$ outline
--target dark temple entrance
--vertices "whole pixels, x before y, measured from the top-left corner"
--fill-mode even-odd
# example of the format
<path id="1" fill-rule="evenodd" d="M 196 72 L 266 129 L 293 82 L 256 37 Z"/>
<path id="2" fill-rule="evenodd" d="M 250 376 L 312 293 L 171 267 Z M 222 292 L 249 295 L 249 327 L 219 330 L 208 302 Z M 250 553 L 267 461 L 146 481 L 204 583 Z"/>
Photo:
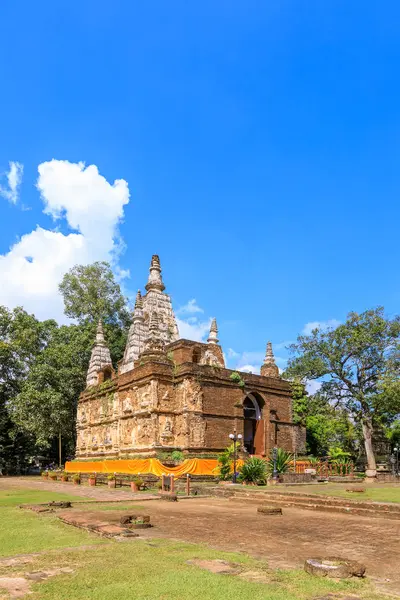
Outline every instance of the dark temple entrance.
<path id="1" fill-rule="evenodd" d="M 244 446 L 249 454 L 256 455 L 265 455 L 265 450 L 264 421 L 262 417 L 262 411 L 264 404 L 264 402 L 260 395 L 255 393 L 249 393 L 246 397 L 243 403 L 244 423 L 244 431 L 243 440 Z"/>

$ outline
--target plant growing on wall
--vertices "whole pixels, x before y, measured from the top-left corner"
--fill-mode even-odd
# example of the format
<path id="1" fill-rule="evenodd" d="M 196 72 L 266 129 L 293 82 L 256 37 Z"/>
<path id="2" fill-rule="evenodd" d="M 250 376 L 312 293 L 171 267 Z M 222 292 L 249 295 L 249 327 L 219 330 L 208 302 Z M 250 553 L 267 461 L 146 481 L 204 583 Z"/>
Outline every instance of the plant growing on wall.
<path id="1" fill-rule="evenodd" d="M 180 451 L 178 450 L 176 450 L 171 453 L 171 459 L 176 462 L 183 462 L 184 458 L 184 454 Z"/>
<path id="2" fill-rule="evenodd" d="M 231 381 L 236 384 L 243 388 L 245 387 L 245 383 L 241 376 L 238 372 L 234 371 L 230 376 Z"/>

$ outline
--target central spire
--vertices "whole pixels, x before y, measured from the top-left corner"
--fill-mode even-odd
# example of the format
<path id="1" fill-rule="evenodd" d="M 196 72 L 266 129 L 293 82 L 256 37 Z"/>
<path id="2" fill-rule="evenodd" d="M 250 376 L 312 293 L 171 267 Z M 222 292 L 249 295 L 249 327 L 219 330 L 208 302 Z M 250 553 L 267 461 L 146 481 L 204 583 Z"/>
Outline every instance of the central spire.
<path id="1" fill-rule="evenodd" d="M 160 262 L 158 255 L 153 255 L 151 260 L 150 271 L 149 275 L 148 282 L 144 288 L 148 291 L 153 290 L 157 290 L 162 291 L 166 288 L 162 280 Z"/>
<path id="2" fill-rule="evenodd" d="M 218 344 L 219 340 L 218 339 L 218 329 L 217 325 L 216 318 L 213 318 L 211 323 L 209 335 L 207 342 L 210 344 Z"/>

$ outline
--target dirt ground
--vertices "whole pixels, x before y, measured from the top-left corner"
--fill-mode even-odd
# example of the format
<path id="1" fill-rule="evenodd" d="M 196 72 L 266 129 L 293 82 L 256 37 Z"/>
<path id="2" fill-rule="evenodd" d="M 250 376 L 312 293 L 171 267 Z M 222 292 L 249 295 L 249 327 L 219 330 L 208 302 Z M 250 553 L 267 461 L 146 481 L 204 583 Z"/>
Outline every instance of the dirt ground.
<path id="1" fill-rule="evenodd" d="M 355 559 L 367 565 L 367 575 L 373 578 L 380 588 L 400 595 L 400 522 L 331 513 L 323 513 L 284 508 L 282 516 L 276 515 L 268 516 L 257 513 L 257 506 L 231 502 L 225 499 L 197 498 L 172 503 L 161 501 L 145 502 L 143 513 L 151 515 L 152 529 L 140 531 L 140 536 L 145 538 L 163 537 L 205 544 L 217 549 L 245 552 L 255 557 L 267 560 L 271 568 L 301 567 L 306 558 L 331 555 Z M 91 516 L 118 522 L 122 511 L 93 511 Z"/>
<path id="2" fill-rule="evenodd" d="M 197 543 L 204 543 L 216 549 L 245 552 L 257 558 L 265 559 L 272 568 L 301 567 L 306 558 L 322 556 L 338 556 L 357 560 L 366 564 L 368 576 L 374 579 L 381 589 L 400 595 L 400 521 L 334 513 L 313 512 L 294 508 L 283 508 L 283 516 L 258 514 L 256 505 L 214 498 L 196 498 L 184 500 L 175 503 L 156 500 L 140 502 L 137 495 L 120 492 L 124 500 L 130 499 L 134 505 L 142 504 L 145 513 L 151 515 L 152 529 L 140 531 L 140 536 L 145 538 L 163 537 Z M 117 499 L 115 493 L 87 488 L 37 481 L 37 489 L 49 489 L 79 495 L 86 496 L 83 492 L 89 490 L 91 499 L 106 500 L 105 494 Z M 36 487 L 27 479 L 13 479 L 13 487 Z M 122 511 L 107 511 L 107 520 L 119 520 Z M 104 520 L 106 512 L 100 510 L 94 513 Z M 4 481 L 0 480 L 0 490 Z"/>

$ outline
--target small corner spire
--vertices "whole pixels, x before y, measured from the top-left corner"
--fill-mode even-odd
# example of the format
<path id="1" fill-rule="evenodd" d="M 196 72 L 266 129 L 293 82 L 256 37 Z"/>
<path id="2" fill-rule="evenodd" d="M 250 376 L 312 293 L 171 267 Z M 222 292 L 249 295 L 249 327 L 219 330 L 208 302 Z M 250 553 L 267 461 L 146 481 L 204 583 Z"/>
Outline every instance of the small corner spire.
<path id="1" fill-rule="evenodd" d="M 269 340 L 266 347 L 266 350 L 265 363 L 274 363 L 275 365 L 275 360 L 272 347 L 272 344 Z"/>
<path id="2" fill-rule="evenodd" d="M 150 265 L 148 282 L 144 288 L 148 291 L 153 290 L 157 290 L 162 291 L 166 288 L 162 280 L 161 271 L 160 260 L 158 255 L 153 255 L 151 261 L 151 265 Z"/>
<path id="3" fill-rule="evenodd" d="M 106 366 L 110 366 L 112 369 L 112 363 L 110 353 L 105 341 L 103 327 L 101 318 L 97 324 L 95 341 L 92 350 L 88 369 L 86 382 L 87 386 L 96 385 L 98 384 L 98 372 Z"/>
<path id="4" fill-rule="evenodd" d="M 269 340 L 266 347 L 266 353 L 263 365 L 261 366 L 260 373 L 262 376 L 273 377 L 279 377 L 279 369 L 276 364 L 271 342 Z"/>
<path id="5" fill-rule="evenodd" d="M 105 344 L 104 332 L 103 328 L 102 321 L 103 320 L 99 319 L 96 330 L 96 333 L 95 344 L 99 345 L 100 344 L 106 345 Z"/>
<path id="6" fill-rule="evenodd" d="M 138 289 L 135 301 L 135 309 L 137 308 L 141 309 L 143 306 L 143 302 L 141 293 L 140 289 L 139 291 Z"/>
<path id="7" fill-rule="evenodd" d="M 218 336 L 218 328 L 216 318 L 213 318 L 211 323 L 209 336 L 207 340 L 208 344 L 218 344 L 219 341 Z"/>

